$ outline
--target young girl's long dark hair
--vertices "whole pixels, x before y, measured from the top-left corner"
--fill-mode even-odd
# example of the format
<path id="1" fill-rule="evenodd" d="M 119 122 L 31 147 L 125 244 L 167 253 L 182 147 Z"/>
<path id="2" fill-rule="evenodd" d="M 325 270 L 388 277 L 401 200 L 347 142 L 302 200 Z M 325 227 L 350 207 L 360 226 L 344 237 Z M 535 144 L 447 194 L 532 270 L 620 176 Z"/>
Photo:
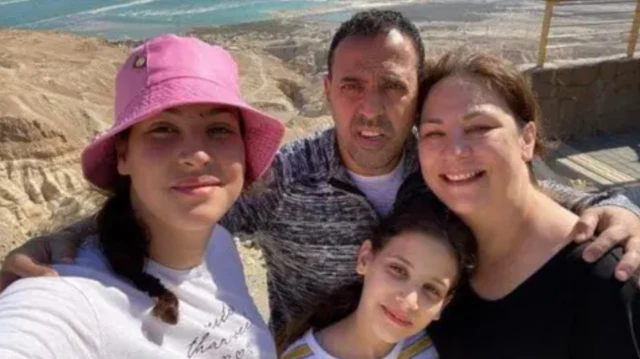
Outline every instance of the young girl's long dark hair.
<path id="1" fill-rule="evenodd" d="M 457 258 L 459 271 L 457 284 L 468 279 L 475 267 L 476 261 L 477 245 L 471 230 L 430 191 L 423 185 L 421 177 L 413 176 L 413 187 L 409 195 L 398 199 L 392 214 L 381 222 L 380 226 L 375 230 L 371 239 L 373 252 L 377 253 L 387 245 L 391 239 L 403 233 L 412 232 L 424 233 L 440 239 L 449 244 Z M 340 288 L 321 300 L 303 316 L 288 322 L 283 330 L 276 334 L 276 345 L 280 354 L 310 329 L 320 330 L 345 318 L 355 311 L 360 301 L 363 285 L 362 281 L 358 280 Z"/>
<path id="2" fill-rule="evenodd" d="M 101 249 L 112 269 L 116 274 L 132 284 L 141 291 L 147 294 L 156 301 L 152 314 L 166 323 L 174 325 L 178 320 L 178 298 L 164 286 L 158 278 L 145 272 L 145 266 L 149 253 L 149 235 L 146 227 L 136 215 L 132 206 L 130 194 L 131 181 L 128 177 L 120 176 L 110 195 L 97 215 L 97 232 Z M 126 140 L 126 132 L 121 138 Z"/>

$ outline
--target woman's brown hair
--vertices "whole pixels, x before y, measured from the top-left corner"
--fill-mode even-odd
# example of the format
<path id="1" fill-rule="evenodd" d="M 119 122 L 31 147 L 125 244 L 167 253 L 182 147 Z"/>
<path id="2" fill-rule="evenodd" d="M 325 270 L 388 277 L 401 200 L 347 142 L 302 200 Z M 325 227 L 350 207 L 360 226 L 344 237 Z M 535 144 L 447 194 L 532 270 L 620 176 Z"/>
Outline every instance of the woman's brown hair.
<path id="1" fill-rule="evenodd" d="M 381 222 L 371 238 L 373 252 L 378 254 L 395 237 L 401 234 L 409 232 L 425 233 L 446 242 L 450 246 L 458 261 L 458 280 L 452 287 L 449 295 L 453 295 L 456 286 L 460 283 L 467 280 L 475 268 L 477 247 L 474 236 L 468 227 L 452 212 L 430 191 L 424 185 L 418 172 L 405 185 L 413 185 L 410 196 L 398 198 L 392 214 Z M 303 316 L 288 322 L 283 330 L 276 334 L 276 344 L 280 355 L 292 344 L 306 333 L 309 329 L 320 330 L 345 318 L 356 310 L 360 300 L 363 284 L 359 279 L 340 288 L 321 300 Z"/>
<path id="2" fill-rule="evenodd" d="M 446 53 L 436 60 L 427 62 L 419 89 L 419 102 L 418 117 L 422 112 L 422 108 L 432 87 L 444 79 L 453 76 L 470 76 L 483 80 L 486 86 L 501 95 L 515 116 L 518 126 L 522 127 L 529 123 L 535 123 L 538 133 L 535 146 L 535 153 L 540 155 L 544 149 L 542 131 L 539 120 L 540 113 L 538 104 L 529 79 L 510 62 L 496 55 L 466 47 L 462 47 Z"/>
<path id="3" fill-rule="evenodd" d="M 149 295 L 156 303 L 151 313 L 166 323 L 174 325 L 178 322 L 178 298 L 164 286 L 158 278 L 145 272 L 146 261 L 149 256 L 149 243 L 148 232 L 144 224 L 136 215 L 131 202 L 130 192 L 131 182 L 129 177 L 119 176 L 115 186 L 97 215 L 97 230 L 100 247 L 113 271 L 141 291 Z M 117 140 L 126 141 L 129 133 L 125 132 Z"/>

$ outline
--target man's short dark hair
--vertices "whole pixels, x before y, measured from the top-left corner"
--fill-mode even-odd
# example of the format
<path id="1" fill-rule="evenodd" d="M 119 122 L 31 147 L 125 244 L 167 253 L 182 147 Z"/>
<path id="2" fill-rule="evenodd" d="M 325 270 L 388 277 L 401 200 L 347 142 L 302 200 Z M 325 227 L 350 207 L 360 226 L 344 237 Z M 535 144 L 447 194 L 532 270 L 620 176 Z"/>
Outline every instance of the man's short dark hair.
<path id="1" fill-rule="evenodd" d="M 335 50 L 341 41 L 350 36 L 370 36 L 385 35 L 394 29 L 399 30 L 403 35 L 407 36 L 413 41 L 417 54 L 418 64 L 417 62 L 418 80 L 422 77 L 424 65 L 425 57 L 424 45 L 421 38 L 420 33 L 416 26 L 400 12 L 388 10 L 377 10 L 373 9 L 356 13 L 347 21 L 342 23 L 332 39 L 328 56 L 328 70 L 331 75 L 334 54 Z"/>

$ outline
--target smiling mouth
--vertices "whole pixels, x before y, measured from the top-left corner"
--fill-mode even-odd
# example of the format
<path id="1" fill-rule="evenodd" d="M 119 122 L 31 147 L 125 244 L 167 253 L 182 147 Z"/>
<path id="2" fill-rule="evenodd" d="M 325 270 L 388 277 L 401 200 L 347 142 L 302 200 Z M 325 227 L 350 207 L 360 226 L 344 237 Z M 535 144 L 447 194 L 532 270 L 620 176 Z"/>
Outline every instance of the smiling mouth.
<path id="1" fill-rule="evenodd" d="M 461 184 L 470 183 L 478 179 L 484 175 L 486 171 L 479 170 L 481 171 L 472 171 L 463 173 L 449 174 L 442 174 L 441 176 L 446 182 L 454 184 Z"/>
<path id="2" fill-rule="evenodd" d="M 382 304 L 382 309 L 385 314 L 391 321 L 399 326 L 404 327 L 410 327 L 413 323 L 407 319 L 403 316 L 399 315 L 388 309 L 383 305 Z"/>
<path id="3" fill-rule="evenodd" d="M 182 193 L 194 195 L 204 195 L 209 193 L 214 187 L 218 187 L 222 185 L 220 180 L 217 177 L 205 175 L 206 176 L 203 176 L 188 178 L 180 181 L 175 185 L 171 188 Z"/>

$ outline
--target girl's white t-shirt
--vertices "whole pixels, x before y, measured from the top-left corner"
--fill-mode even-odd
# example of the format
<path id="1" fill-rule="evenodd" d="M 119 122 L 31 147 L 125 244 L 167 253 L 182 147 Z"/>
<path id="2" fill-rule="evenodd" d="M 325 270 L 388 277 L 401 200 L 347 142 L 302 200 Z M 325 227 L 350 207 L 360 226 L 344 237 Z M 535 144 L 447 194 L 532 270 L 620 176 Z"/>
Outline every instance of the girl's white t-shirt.
<path id="1" fill-rule="evenodd" d="M 428 334 L 424 330 L 396 344 L 388 354 L 383 359 L 438 359 L 438 355 Z M 281 357 L 281 359 L 338 359 L 329 353 L 320 345 L 316 339 L 313 329 L 310 329 L 305 335 L 290 346 L 287 349 Z"/>
<path id="2" fill-rule="evenodd" d="M 113 275 L 94 239 L 89 240 L 80 251 L 75 265 L 54 265 L 62 276 L 24 279 L 9 286 L 0 296 L 0 358 L 222 358 L 226 359 L 275 358 L 275 347 L 268 328 L 259 313 L 248 291 L 239 255 L 232 236 L 222 226 L 217 226 L 211 236 L 204 263 L 196 268 L 183 271 L 170 269 L 149 260 L 146 271 L 156 277 L 179 298 L 179 320 L 176 326 L 169 325 L 152 316 L 153 299 Z"/>

